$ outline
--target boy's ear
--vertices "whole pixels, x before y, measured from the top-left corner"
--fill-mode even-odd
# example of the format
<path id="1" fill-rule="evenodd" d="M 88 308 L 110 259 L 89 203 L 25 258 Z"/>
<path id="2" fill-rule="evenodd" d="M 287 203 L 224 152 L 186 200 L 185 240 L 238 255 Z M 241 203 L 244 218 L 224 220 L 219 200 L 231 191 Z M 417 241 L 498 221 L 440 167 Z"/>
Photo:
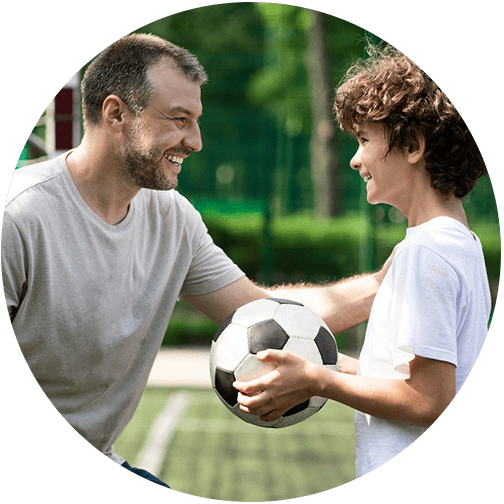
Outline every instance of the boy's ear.
<path id="1" fill-rule="evenodd" d="M 417 132 L 414 137 L 411 141 L 406 150 L 406 153 L 408 160 L 411 164 L 415 164 L 421 160 L 425 153 L 425 144 L 426 146 L 425 138 L 422 133 Z"/>

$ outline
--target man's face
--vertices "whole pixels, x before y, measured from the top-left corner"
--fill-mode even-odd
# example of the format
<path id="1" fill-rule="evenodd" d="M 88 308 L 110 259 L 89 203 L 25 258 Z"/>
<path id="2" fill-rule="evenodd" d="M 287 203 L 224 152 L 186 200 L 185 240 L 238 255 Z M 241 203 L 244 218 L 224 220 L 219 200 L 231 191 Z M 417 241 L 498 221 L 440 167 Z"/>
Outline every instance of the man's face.
<path id="1" fill-rule="evenodd" d="M 201 136 L 198 122 L 202 112 L 200 85 L 191 81 L 164 61 L 149 70 L 149 76 L 155 87 L 155 91 L 148 105 L 134 120 L 133 125 L 123 144 L 123 158 L 129 173 L 135 184 L 140 187 L 159 190 L 168 190 L 176 187 L 183 160 L 192 152 L 198 152 L 202 147 Z"/>

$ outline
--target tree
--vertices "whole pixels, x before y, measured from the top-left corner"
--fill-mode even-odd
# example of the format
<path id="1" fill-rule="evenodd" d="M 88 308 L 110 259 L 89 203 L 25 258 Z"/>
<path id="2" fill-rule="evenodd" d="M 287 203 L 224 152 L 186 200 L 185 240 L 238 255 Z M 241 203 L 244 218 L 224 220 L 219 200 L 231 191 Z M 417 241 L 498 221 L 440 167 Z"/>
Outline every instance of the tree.
<path id="1" fill-rule="evenodd" d="M 328 62 L 324 26 L 324 15 L 317 11 L 312 11 L 310 24 L 306 29 L 307 46 L 305 61 L 310 91 L 311 115 L 311 171 L 316 195 L 315 204 L 316 215 L 323 217 L 335 216 L 342 212 L 342 203 L 338 173 L 338 166 L 337 151 L 334 132 L 335 128 L 332 113 L 333 92 L 328 92 L 331 88 L 329 75 Z"/>
<path id="2" fill-rule="evenodd" d="M 332 102 L 334 97 L 333 74 L 337 66 L 329 54 L 327 41 L 326 24 L 333 25 L 338 22 L 346 28 L 348 24 L 322 13 L 292 6 L 276 4 L 258 4 L 258 8 L 264 18 L 266 27 L 266 57 L 265 66 L 251 80 L 249 95 L 254 102 L 268 108 L 288 135 L 295 136 L 304 130 L 310 135 L 310 164 L 315 197 L 315 211 L 318 216 L 325 217 L 339 215 L 343 210 L 337 141 L 332 111 Z M 348 37 L 338 35 L 337 40 L 347 42 Z M 349 24 L 352 28 L 348 33 L 352 34 L 358 29 Z M 337 29 L 332 26 L 332 34 Z"/>

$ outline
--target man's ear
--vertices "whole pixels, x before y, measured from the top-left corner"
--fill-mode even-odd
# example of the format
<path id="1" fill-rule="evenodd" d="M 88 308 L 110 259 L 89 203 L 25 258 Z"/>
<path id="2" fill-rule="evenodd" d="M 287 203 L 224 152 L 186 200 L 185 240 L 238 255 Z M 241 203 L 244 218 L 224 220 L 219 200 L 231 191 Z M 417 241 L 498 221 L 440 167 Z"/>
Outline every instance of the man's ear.
<path id="1" fill-rule="evenodd" d="M 103 101 L 102 114 L 104 123 L 116 131 L 122 131 L 127 120 L 130 114 L 129 110 L 125 103 L 121 99 L 115 95 L 110 95 Z"/>
<path id="2" fill-rule="evenodd" d="M 423 157 L 425 153 L 425 149 L 426 145 L 425 138 L 422 133 L 416 132 L 414 138 L 412 138 L 409 144 L 406 149 L 406 155 L 408 160 L 411 164 L 415 164 L 419 162 Z"/>

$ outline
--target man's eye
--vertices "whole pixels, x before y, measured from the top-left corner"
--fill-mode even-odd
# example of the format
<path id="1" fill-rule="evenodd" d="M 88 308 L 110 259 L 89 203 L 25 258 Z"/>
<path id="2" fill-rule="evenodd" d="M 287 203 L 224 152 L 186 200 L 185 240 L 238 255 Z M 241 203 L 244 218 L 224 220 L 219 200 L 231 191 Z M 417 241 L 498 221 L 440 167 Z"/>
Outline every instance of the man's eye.
<path id="1" fill-rule="evenodd" d="M 185 125 L 187 121 L 187 118 L 183 117 L 175 117 L 171 119 L 174 122 L 178 123 L 178 125 Z"/>

